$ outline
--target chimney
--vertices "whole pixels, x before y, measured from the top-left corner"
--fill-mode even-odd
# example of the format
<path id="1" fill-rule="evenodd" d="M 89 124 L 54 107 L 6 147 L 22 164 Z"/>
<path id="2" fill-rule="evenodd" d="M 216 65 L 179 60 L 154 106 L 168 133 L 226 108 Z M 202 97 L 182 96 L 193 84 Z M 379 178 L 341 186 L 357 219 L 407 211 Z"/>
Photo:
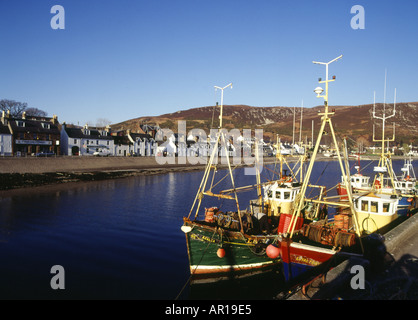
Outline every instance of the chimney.
<path id="1" fill-rule="evenodd" d="M 53 124 L 57 124 L 58 123 L 58 119 L 57 115 L 53 115 L 52 122 Z"/>
<path id="2" fill-rule="evenodd" d="M 24 119 L 26 119 L 26 111 L 23 111 L 21 118 Z"/>

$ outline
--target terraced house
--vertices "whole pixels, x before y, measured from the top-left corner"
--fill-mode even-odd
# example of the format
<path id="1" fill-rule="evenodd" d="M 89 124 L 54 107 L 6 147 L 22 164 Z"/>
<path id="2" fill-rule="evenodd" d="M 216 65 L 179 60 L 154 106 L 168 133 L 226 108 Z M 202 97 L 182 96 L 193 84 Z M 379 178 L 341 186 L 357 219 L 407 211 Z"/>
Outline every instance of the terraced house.
<path id="1" fill-rule="evenodd" d="M 25 156 L 30 155 L 43 156 L 60 155 L 60 135 L 58 119 L 56 115 L 52 117 L 27 116 L 25 111 L 20 117 L 12 117 L 9 112 L 2 112 L 1 122 L 3 126 L 7 126 L 11 135 L 12 143 L 12 147 L 11 154 L 17 156 Z"/>
<path id="2" fill-rule="evenodd" d="M 1 121 L 0 124 L 0 156 L 11 156 L 12 154 L 12 135 L 8 126 L 9 125 L 4 125 Z"/>
<path id="3" fill-rule="evenodd" d="M 96 155 L 114 155 L 114 140 L 110 133 L 110 127 L 100 128 L 86 126 L 82 127 L 76 126 L 67 126 L 64 121 L 61 128 L 61 141 L 63 153 L 65 155 L 77 155 L 81 156 Z"/>

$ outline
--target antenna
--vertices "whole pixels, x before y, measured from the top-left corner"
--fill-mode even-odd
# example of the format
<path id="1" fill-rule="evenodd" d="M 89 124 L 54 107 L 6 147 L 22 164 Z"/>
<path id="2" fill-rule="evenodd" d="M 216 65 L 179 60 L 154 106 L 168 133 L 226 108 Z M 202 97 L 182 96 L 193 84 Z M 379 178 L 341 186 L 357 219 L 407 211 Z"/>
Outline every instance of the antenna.
<path id="1" fill-rule="evenodd" d="M 384 101 L 383 112 L 385 112 L 385 108 L 386 96 L 386 88 L 387 74 L 387 70 L 385 67 L 385 76 L 384 91 Z"/>
<path id="2" fill-rule="evenodd" d="M 302 99 L 301 111 L 300 126 L 299 142 L 302 142 L 302 126 L 303 110 L 303 101 Z"/>

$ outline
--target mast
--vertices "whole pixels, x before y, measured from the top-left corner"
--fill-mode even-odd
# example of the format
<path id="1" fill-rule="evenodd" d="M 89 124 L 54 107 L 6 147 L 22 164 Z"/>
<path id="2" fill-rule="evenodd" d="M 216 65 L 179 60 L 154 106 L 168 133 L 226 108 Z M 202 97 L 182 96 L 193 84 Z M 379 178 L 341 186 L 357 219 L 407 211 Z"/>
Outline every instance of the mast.
<path id="1" fill-rule="evenodd" d="M 319 114 L 322 122 L 311 159 L 303 181 L 299 200 L 296 206 L 295 212 L 292 216 L 287 232 L 289 237 L 291 238 L 295 229 L 296 221 L 297 217 L 301 215 L 301 211 L 303 207 L 307 188 L 318 151 L 322 136 L 326 125 L 328 124 L 330 128 L 338 159 L 345 187 L 348 191 L 347 193 L 349 200 L 349 205 L 355 221 L 357 234 L 360 236 L 360 230 L 353 202 L 348 180 L 339 150 L 336 138 L 331 119 L 331 117 L 334 113 L 334 111 L 330 112 L 328 105 L 328 92 L 329 82 L 333 82 L 337 79 L 334 75 L 332 79 L 328 79 L 328 69 L 330 64 L 342 58 L 342 54 L 336 58 L 326 63 L 322 62 L 313 61 L 314 64 L 326 65 L 326 78 L 324 82 L 320 77 L 319 79 L 319 83 L 325 83 L 325 94 L 321 95 L 324 90 L 320 87 L 315 88 L 314 92 L 316 93 L 318 98 L 324 98 L 324 112 Z"/>
<path id="2" fill-rule="evenodd" d="M 393 111 L 391 115 L 387 116 L 386 111 L 385 103 L 386 97 L 384 100 L 383 113 L 381 117 L 376 116 L 375 105 L 375 91 L 374 94 L 374 102 L 372 115 L 374 119 L 382 120 L 382 137 L 380 140 L 375 138 L 375 127 L 373 124 L 373 142 L 381 142 L 381 153 L 379 161 L 378 166 L 374 168 L 374 171 L 377 172 L 379 176 L 379 180 L 381 184 L 381 188 L 376 188 L 376 183 L 377 175 L 375 175 L 374 181 L 372 186 L 374 191 L 382 192 L 384 179 L 384 173 L 387 172 L 391 181 L 392 186 L 393 190 L 392 193 L 396 194 L 394 181 L 395 179 L 391 162 L 391 154 L 389 148 L 385 153 L 385 142 L 389 143 L 395 141 L 395 122 L 393 125 L 393 134 L 392 138 L 385 138 L 385 126 L 386 120 L 391 118 L 395 116 L 396 112 L 396 89 L 395 87 L 394 102 Z M 385 72 L 385 88 L 384 90 L 386 94 L 386 69 Z"/>
<path id="3" fill-rule="evenodd" d="M 295 135 L 295 121 L 296 111 L 296 107 L 294 107 L 293 114 L 293 127 L 292 142 L 292 152 L 291 152 L 293 156 L 294 151 Z"/>
<path id="4" fill-rule="evenodd" d="M 219 118 L 220 122 L 219 125 L 219 129 L 222 129 L 222 125 L 223 111 L 223 93 L 225 88 L 231 87 L 232 90 L 232 83 L 229 83 L 228 85 L 222 88 L 218 86 L 214 86 L 215 88 L 215 90 L 220 89 L 221 91 L 221 100 L 220 113 Z"/>
<path id="5" fill-rule="evenodd" d="M 300 126 L 299 141 L 301 144 L 302 140 L 302 127 L 303 111 L 303 101 L 302 99 L 301 111 Z"/>
<path id="6" fill-rule="evenodd" d="M 235 185 L 234 177 L 233 177 L 225 135 L 222 129 L 223 105 L 223 90 L 229 87 L 233 88 L 231 83 L 224 87 L 215 86 L 215 90 L 220 89 L 221 91 L 221 100 L 219 121 L 219 126 L 218 131 L 216 135 L 216 141 L 210 157 L 205 170 L 202 180 L 195 198 L 190 211 L 189 218 L 196 204 L 195 219 L 196 219 L 198 215 L 202 200 L 205 195 L 226 199 L 235 200 L 240 224 L 241 231 L 243 234 L 243 227 L 238 199 L 237 192 Z M 219 144 L 224 147 L 225 151 L 226 160 L 228 165 L 229 175 L 231 180 L 233 196 L 225 194 L 214 194 L 212 191 L 213 183 L 216 171 L 217 171 L 216 165 L 217 161 L 215 163 L 214 158 L 218 156 L 218 148 Z M 207 190 L 206 188 L 209 179 L 210 173 L 213 168 L 212 182 Z"/>

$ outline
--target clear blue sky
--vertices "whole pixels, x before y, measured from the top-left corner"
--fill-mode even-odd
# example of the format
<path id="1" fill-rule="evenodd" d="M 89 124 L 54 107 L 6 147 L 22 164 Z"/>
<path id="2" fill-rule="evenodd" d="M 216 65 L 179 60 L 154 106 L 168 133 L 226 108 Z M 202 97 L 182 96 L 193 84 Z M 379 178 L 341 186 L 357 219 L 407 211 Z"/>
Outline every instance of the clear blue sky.
<path id="1" fill-rule="evenodd" d="M 300 106 L 303 99 L 305 107 L 311 107 L 324 103 L 313 94 L 318 77 L 325 77 L 325 67 L 313 64 L 312 60 L 327 62 L 343 53 L 343 59 L 330 65 L 330 75 L 336 75 L 338 80 L 330 85 L 329 105 L 353 105 L 373 103 L 373 91 L 376 91 L 377 101 L 383 101 L 385 68 L 388 76 L 386 102 L 393 102 L 393 92 L 397 87 L 397 101 L 418 101 L 418 1 L 325 0 L 287 1 L 275 0 L 229 1 L 207 0 L 37 0 L 0 0 L 0 99 L 13 99 L 47 111 L 50 116 L 57 114 L 60 122 L 84 124 L 88 121 L 94 124 L 98 118 L 107 118 L 113 123 L 142 116 L 162 114 L 197 107 L 213 105 L 220 100 L 220 92 L 215 92 L 214 85 L 222 87 L 233 81 L 233 89 L 225 91 L 224 104 L 245 104 L 255 106 Z M 65 10 L 65 30 L 53 30 L 50 25 L 52 5 L 61 4 Z M 365 10 L 365 30 L 351 29 L 350 22 L 354 15 L 350 11 L 353 5 L 362 5 Z"/>

